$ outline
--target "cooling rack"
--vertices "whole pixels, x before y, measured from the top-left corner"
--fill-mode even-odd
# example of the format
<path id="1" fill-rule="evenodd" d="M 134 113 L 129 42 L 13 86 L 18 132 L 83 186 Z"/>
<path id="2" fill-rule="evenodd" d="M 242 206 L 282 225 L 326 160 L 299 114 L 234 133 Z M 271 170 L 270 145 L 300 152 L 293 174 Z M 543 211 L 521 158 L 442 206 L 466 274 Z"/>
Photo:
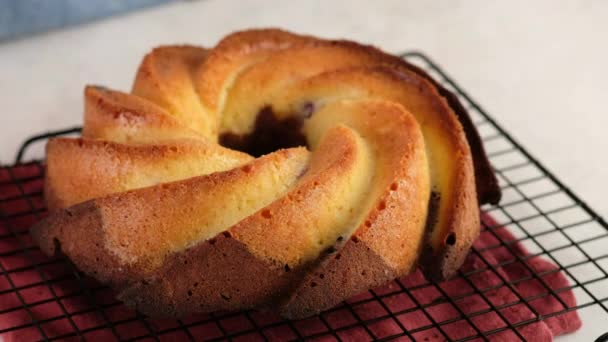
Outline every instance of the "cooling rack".
<path id="1" fill-rule="evenodd" d="M 469 326 L 468 335 L 458 336 L 459 340 L 487 339 L 509 330 L 514 338 L 524 339 L 520 331 L 523 327 L 576 310 L 594 308 L 594 315 L 608 315 L 608 249 L 608 224 L 533 157 L 502 128 L 432 60 L 419 52 L 403 53 L 404 58 L 424 69 L 444 86 L 456 94 L 469 112 L 482 137 L 490 159 L 496 170 L 503 193 L 501 205 L 483 207 L 484 214 L 493 217 L 492 221 L 483 220 L 484 227 L 498 242 L 494 245 L 473 249 L 472 253 L 486 265 L 473 271 L 460 271 L 456 279 L 464 281 L 470 290 L 455 296 L 446 295 L 445 286 L 424 279 L 414 285 L 398 280 L 388 288 L 371 290 L 315 317 L 303 321 L 286 321 L 271 315 L 249 312 L 203 315 L 180 320 L 153 320 L 126 308 L 114 298 L 111 290 L 84 276 L 64 257 L 46 258 L 29 239 L 28 227 L 45 215 L 42 195 L 44 168 L 41 161 L 24 162 L 27 152 L 50 137 L 78 133 L 79 127 L 30 137 L 19 149 L 14 166 L 0 167 L 0 271 L 6 290 L 0 291 L 0 304 L 3 296 L 10 296 L 18 303 L 11 307 L 0 307 L 0 322 L 9 315 L 21 315 L 24 323 L 8 326 L 0 324 L 0 335 L 24 331 L 41 340 L 57 340 L 69 338 L 102 338 L 106 340 L 193 340 L 196 335 L 211 340 L 271 340 L 278 337 L 297 340 L 343 340 L 358 336 L 365 340 L 423 340 L 430 335 L 421 333 L 432 331 L 434 337 L 449 340 L 455 338 L 446 332 L 449 325 L 462 322 Z M 531 271 L 517 279 L 504 279 L 496 285 L 485 287 L 474 286 L 471 279 L 480 272 L 493 272 L 500 275 L 497 269 L 515 263 L 528 267 L 526 261 L 539 256 L 551 261 L 556 267 L 541 274 Z M 541 292 L 531 296 L 518 295 L 498 306 L 487 299 L 487 294 L 503 287 L 511 288 L 531 279 L 543 286 Z M 530 253 L 495 265 L 485 259 L 486 251 L 499 248 L 512 250 L 518 244 L 526 247 Z M 472 297 L 482 298 L 486 304 L 482 309 L 465 312 L 459 310 L 456 302 Z M 493 312 L 502 322 L 499 327 L 486 330 L 479 328 L 474 319 Z M 542 277 L 562 271 L 570 283 L 566 287 L 554 288 L 546 284 Z M 506 318 L 501 312 L 513 306 L 524 306 L 531 314 L 517 322 Z M 543 298 L 554 298 L 561 306 L 549 313 L 540 313 L 532 303 Z M 433 307 L 442 303 L 457 308 L 456 316 L 442 320 L 433 315 Z M 417 302 L 415 292 L 426 289 L 439 292 L 440 298 L 429 303 Z M 387 299 L 406 296 L 412 304 L 405 308 L 392 308 Z M 415 326 L 408 326 L 406 316 L 413 313 L 421 313 L 425 321 Z M 565 304 L 561 294 L 572 290 L 578 299 L 576 305 Z M 47 325 L 63 321 L 64 328 L 60 334 L 48 332 Z M 42 305 L 55 305 L 50 314 L 40 316 L 35 309 Z M 495 231 L 505 226 L 514 236 L 507 240 Z M 373 327 L 378 324 L 390 325 L 391 329 L 383 329 L 381 334 Z M 80 323 L 83 316 L 94 316 L 87 326 Z M 19 260 L 8 268 L 2 260 Z M 69 305 L 71 300 L 78 300 L 79 305 Z M 27 281 L 15 281 L 25 274 Z M 36 292 L 35 300 L 31 300 L 31 292 Z M 344 334 L 356 330 L 358 335 Z"/>

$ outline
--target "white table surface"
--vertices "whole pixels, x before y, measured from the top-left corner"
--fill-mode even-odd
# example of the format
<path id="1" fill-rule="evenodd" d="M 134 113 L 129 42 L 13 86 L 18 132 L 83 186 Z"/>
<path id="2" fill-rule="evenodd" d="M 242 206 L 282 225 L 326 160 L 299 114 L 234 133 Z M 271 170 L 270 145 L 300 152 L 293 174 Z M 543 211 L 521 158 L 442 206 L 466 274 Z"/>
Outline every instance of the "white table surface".
<path id="1" fill-rule="evenodd" d="M 400 52 L 411 49 L 421 50 L 438 62 L 516 138 L 604 217 L 608 216 L 608 206 L 604 202 L 608 161 L 608 140 L 605 134 L 608 118 L 605 101 L 608 94 L 608 1 L 449 1 L 433 2 L 411 1 L 311 1 L 307 2 L 207 0 L 172 4 L 65 30 L 54 32 L 0 45 L 0 163 L 11 164 L 17 148 L 26 137 L 44 131 L 69 127 L 81 123 L 83 86 L 89 82 L 127 91 L 141 57 L 154 46 L 162 44 L 186 43 L 210 46 L 228 32 L 249 27 L 277 26 L 300 32 L 329 37 L 344 37 L 374 44 L 390 52 Z M 600 311 L 586 310 L 581 313 L 584 321 L 583 330 L 574 335 L 563 337 L 559 341 L 590 341 L 608 329 L 608 320 Z"/>

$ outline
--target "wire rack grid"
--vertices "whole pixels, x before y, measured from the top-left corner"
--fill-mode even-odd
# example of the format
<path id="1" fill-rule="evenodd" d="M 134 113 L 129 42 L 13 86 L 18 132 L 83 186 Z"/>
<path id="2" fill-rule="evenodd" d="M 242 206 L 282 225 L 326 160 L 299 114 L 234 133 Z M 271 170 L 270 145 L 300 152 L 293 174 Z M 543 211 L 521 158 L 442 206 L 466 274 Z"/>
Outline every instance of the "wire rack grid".
<path id="1" fill-rule="evenodd" d="M 596 307 L 601 314 L 608 316 L 608 254 L 602 246 L 608 245 L 608 224 L 533 157 L 503 129 L 466 93 L 431 60 L 422 53 L 410 52 L 402 56 L 427 71 L 444 86 L 456 94 L 469 112 L 482 137 L 490 159 L 496 170 L 503 193 L 501 205 L 482 207 L 496 221 L 483 227 L 496 238 L 498 244 L 471 251 L 485 263 L 481 269 L 459 273 L 457 279 L 463 280 L 470 290 L 457 296 L 448 296 L 444 286 L 426 280 L 414 285 L 397 280 L 387 289 L 371 290 L 308 320 L 307 328 L 299 321 L 287 321 L 255 312 L 244 312 L 203 315 L 180 320 L 153 320 L 126 308 L 113 297 L 111 290 L 83 275 L 65 257 L 45 258 L 29 237 L 28 227 L 46 214 L 42 194 L 44 167 L 41 161 L 22 162 L 26 153 L 34 145 L 39 145 L 50 137 L 78 133 L 79 127 L 35 136 L 26 141 L 18 152 L 14 166 L 0 168 L 0 187 L 11 190 L 0 193 L 0 261 L 12 258 L 24 260 L 20 265 L 9 268 L 0 262 L 0 272 L 8 290 L 0 291 L 0 296 L 14 296 L 19 304 L 12 307 L 0 307 L 0 318 L 18 312 L 26 316 L 26 323 L 14 326 L 0 326 L 0 335 L 29 329 L 39 333 L 39 340 L 58 340 L 68 338 L 86 338 L 101 330 L 116 340 L 163 340 L 166 336 L 193 341 L 197 329 L 206 329 L 204 335 L 211 340 L 271 340 L 280 330 L 280 336 L 294 340 L 313 339 L 344 340 L 343 333 L 357 328 L 365 339 L 384 340 L 399 338 L 416 341 L 422 332 L 433 330 L 438 337 L 450 340 L 446 326 L 462 321 L 472 327 L 470 335 L 461 336 L 460 340 L 487 339 L 506 330 L 523 340 L 518 329 L 546 318 L 589 307 Z M 532 278 L 544 285 L 543 293 L 527 297 L 518 295 L 509 302 L 496 306 L 486 295 L 502 287 L 511 288 Z M 497 269 L 512 263 L 527 265 L 526 261 L 539 255 L 559 266 L 540 275 L 532 270 L 519 279 L 505 279 Z M 532 254 L 497 264 L 486 261 L 483 253 L 496 248 L 512 249 L 517 244 L 523 244 Z M 553 297 L 562 305 L 561 309 L 547 314 L 541 314 L 529 303 L 544 297 Z M 502 326 L 489 330 L 479 328 L 474 319 L 494 311 L 502 321 Z M 504 317 L 503 310 L 518 305 L 523 305 L 532 312 L 531 317 L 515 322 Z M 497 285 L 481 288 L 471 280 L 477 273 L 486 271 L 495 273 L 501 280 Z M 487 304 L 483 309 L 465 313 L 456 302 L 478 295 Z M 556 289 L 545 284 L 544 275 L 563 271 L 571 285 Z M 457 316 L 441 321 L 433 315 L 432 307 L 442 303 L 450 305 L 457 310 Z M 440 293 L 440 300 L 426 303 L 417 300 L 416 291 L 430 288 Z M 388 305 L 386 299 L 405 295 L 413 303 L 410 307 L 397 309 Z M 34 307 L 56 303 L 56 314 L 44 318 L 34 314 Z M 403 318 L 414 312 L 422 313 L 427 322 L 411 328 Z M 45 327 L 63 319 L 68 328 L 64 334 L 51 335 Z M 578 299 L 575 306 L 565 304 L 559 293 L 572 290 Z M 382 322 L 391 324 L 394 328 L 390 334 L 378 335 L 373 325 Z M 98 324 L 84 328 L 78 320 L 82 315 L 94 315 Z M 516 237 L 506 242 L 494 229 L 505 226 Z M 48 296 L 31 301 L 28 296 L 29 291 L 42 289 Z M 24 283 L 16 282 L 17 274 L 32 274 L 31 281 Z M 85 303 L 75 310 L 65 303 L 76 298 Z M 366 308 L 375 304 L 380 314 L 368 315 Z M 337 325 L 335 316 L 348 318 Z M 125 311 L 118 318 L 113 310 Z M 315 322 L 314 329 L 310 329 L 310 320 Z M 18 172 L 20 168 L 27 168 L 27 172 Z M 67 291 L 62 284 L 69 284 Z"/>

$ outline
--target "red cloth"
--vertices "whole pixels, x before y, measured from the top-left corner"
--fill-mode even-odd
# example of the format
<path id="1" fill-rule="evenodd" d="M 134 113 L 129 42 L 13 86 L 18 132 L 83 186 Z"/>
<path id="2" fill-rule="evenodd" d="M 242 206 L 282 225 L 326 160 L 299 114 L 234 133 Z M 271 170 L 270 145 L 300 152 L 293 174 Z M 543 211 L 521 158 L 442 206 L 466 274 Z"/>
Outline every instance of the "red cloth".
<path id="1" fill-rule="evenodd" d="M 211 339 L 221 337 L 224 331 L 229 334 L 271 325 L 263 330 L 264 336 L 271 340 L 293 339 L 302 336 L 318 335 L 318 340 L 327 341 L 336 339 L 330 334 L 322 335 L 330 326 L 340 338 L 347 340 L 367 340 L 401 334 L 404 328 L 410 331 L 429 326 L 410 335 L 417 340 L 431 341 L 464 338 L 477 334 L 476 329 L 485 332 L 537 317 L 533 310 L 542 315 L 564 311 L 562 302 L 548 293 L 547 286 L 556 290 L 566 288 L 570 285 L 555 265 L 540 257 L 531 258 L 522 263 L 514 255 L 523 257 L 530 254 L 519 244 L 511 244 L 511 251 L 504 243 L 515 239 L 504 227 L 483 232 L 462 269 L 463 273 L 478 270 L 465 278 L 460 277 L 437 285 L 429 284 L 419 272 L 377 289 L 359 295 L 349 301 L 352 311 L 345 306 L 331 310 L 318 317 L 287 323 L 272 314 L 260 313 L 192 316 L 182 320 L 145 320 L 133 319 L 137 314 L 116 301 L 112 292 L 89 278 L 76 279 L 73 275 L 73 268 L 63 261 L 44 257 L 32 242 L 27 229 L 44 215 L 43 211 L 41 167 L 36 164 L 0 169 L 0 262 L 5 273 L 0 279 L 0 331 L 21 326 L 1 335 L 5 341 L 39 340 L 42 336 L 37 326 L 27 327 L 32 321 L 31 315 L 39 322 L 46 336 L 50 338 L 73 333 L 76 327 L 86 339 L 104 341 L 137 337 L 153 331 L 157 332 L 162 340 L 182 340 L 188 337 L 179 324 L 187 326 L 188 333 L 197 339 Z M 517 332 L 527 340 L 549 341 L 555 336 L 575 331 L 582 325 L 576 312 L 572 311 L 519 327 Z M 516 331 L 506 330 L 488 336 L 491 340 L 500 341 L 517 340 Z M 567 307 L 576 307 L 576 302 L 571 290 L 559 291 L 559 297 Z M 244 340 L 264 340 L 258 331 L 239 336 Z M 453 320 L 439 328 L 431 326 L 432 321 L 437 322 Z M 31 211 L 31 206 L 41 210 L 38 214 L 22 214 Z M 356 323 L 358 319 L 370 321 L 365 327 Z M 21 179 L 22 187 L 14 185 L 15 177 Z M 492 226 L 495 222 L 485 215 L 484 220 Z M 27 311 L 21 303 L 22 299 L 29 305 Z M 516 282 L 513 286 L 504 285 L 505 281 Z M 452 299 L 446 301 L 442 291 Z M 464 320 L 462 314 L 474 316 Z M 403 341 L 411 340 L 408 336 L 402 336 Z M 43 283 L 50 280 L 50 287 Z M 544 274 L 541 278 L 533 274 Z M 85 292 L 80 283 L 85 284 Z M 173 328 L 172 332 L 162 333 Z"/>

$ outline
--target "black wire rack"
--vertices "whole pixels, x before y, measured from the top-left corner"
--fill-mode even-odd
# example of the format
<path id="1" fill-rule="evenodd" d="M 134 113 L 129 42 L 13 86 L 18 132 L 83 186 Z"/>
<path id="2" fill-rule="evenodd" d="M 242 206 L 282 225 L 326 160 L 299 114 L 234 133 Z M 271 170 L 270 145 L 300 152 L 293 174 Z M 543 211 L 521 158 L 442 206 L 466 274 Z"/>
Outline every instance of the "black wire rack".
<path id="1" fill-rule="evenodd" d="M 22 162 L 28 150 L 54 136 L 79 133 L 80 127 L 30 137 L 21 147 L 13 166 L 0 168 L 0 269 L 6 290 L 0 291 L 0 305 L 4 296 L 11 296 L 16 304 L 12 307 L 0 306 L 0 322 L 9 315 L 21 314 L 23 323 L 9 326 L 0 324 L 0 335 L 27 330 L 34 339 L 47 340 L 99 338 L 105 340 L 195 340 L 194 336 L 203 336 L 210 340 L 272 340 L 278 336 L 289 339 L 345 340 L 343 333 L 358 328 L 362 340 L 387 340 L 391 339 L 418 340 L 421 332 L 432 330 L 437 338 L 448 340 L 454 339 L 445 332 L 448 325 L 461 321 L 472 327 L 471 334 L 459 337 L 462 341 L 477 339 L 487 340 L 504 331 L 511 331 L 514 336 L 522 340 L 521 328 L 548 318 L 587 308 L 595 308 L 594 314 L 608 316 L 608 226 L 605 221 L 533 157 L 502 128 L 466 93 L 429 58 L 416 51 L 402 56 L 427 71 L 444 86 L 456 94 L 470 113 L 482 137 L 490 159 L 496 170 L 503 192 L 501 205 L 483 207 L 484 214 L 492 216 L 495 222 L 484 223 L 486 231 L 494 235 L 498 244 L 471 251 L 485 263 L 482 268 L 469 272 L 461 271 L 457 278 L 466 282 L 471 290 L 457 296 L 447 296 L 443 286 L 426 280 L 413 286 L 397 279 L 390 290 L 372 290 L 306 321 L 286 321 L 276 317 L 254 312 L 215 314 L 192 317 L 181 320 L 153 320 L 126 308 L 114 298 L 111 290 L 84 276 L 64 257 L 50 258 L 44 257 L 29 236 L 28 227 L 46 214 L 42 195 L 44 167 L 41 161 Z M 485 288 L 474 286 L 471 278 L 481 271 L 493 272 L 500 277 L 498 269 L 512 263 L 527 265 L 526 261 L 540 255 L 558 266 L 542 275 L 532 270 L 520 279 L 504 279 L 497 285 Z M 528 297 L 518 294 L 512 301 L 497 305 L 488 300 L 486 294 L 501 287 L 511 287 L 534 278 L 544 285 L 544 292 Z M 433 306 L 443 303 L 458 309 L 456 302 L 472 296 L 480 296 L 488 304 L 482 309 L 471 312 L 458 311 L 457 317 L 444 320 L 437 319 L 432 312 Z M 516 244 L 524 245 L 531 254 L 495 265 L 486 261 L 483 253 L 495 248 L 512 249 Z M 540 314 L 530 303 L 544 297 L 554 297 L 562 307 L 548 314 Z M 502 321 L 502 326 L 486 331 L 478 327 L 474 320 L 489 312 L 495 312 Z M 517 305 L 526 306 L 532 314 L 526 319 L 514 322 L 500 314 L 506 308 Z M 557 289 L 544 284 L 543 275 L 562 271 L 571 285 Z M 415 291 L 435 289 L 442 297 L 430 303 L 416 301 Z M 387 304 L 386 299 L 405 295 L 414 302 L 410 308 L 396 309 Z M 428 322 L 411 328 L 400 318 L 414 312 L 422 313 Z M 577 305 L 566 305 L 559 294 L 572 290 L 577 298 Z M 390 334 L 378 335 L 373 325 L 384 322 L 393 326 Z M 505 227 L 515 236 L 514 240 L 506 241 L 494 232 L 498 227 Z M 46 326 L 62 321 L 65 327 L 60 334 L 49 333 Z M 36 308 L 43 305 L 54 305 L 53 314 L 38 315 Z M 79 320 L 86 315 L 94 316 L 96 324 L 82 325 Z M 379 314 L 367 315 L 369 305 L 377 305 Z M 349 317 L 336 326 L 334 316 Z M 78 300 L 80 305 L 68 305 L 73 300 Z M 19 260 L 12 263 L 2 261 Z"/>

